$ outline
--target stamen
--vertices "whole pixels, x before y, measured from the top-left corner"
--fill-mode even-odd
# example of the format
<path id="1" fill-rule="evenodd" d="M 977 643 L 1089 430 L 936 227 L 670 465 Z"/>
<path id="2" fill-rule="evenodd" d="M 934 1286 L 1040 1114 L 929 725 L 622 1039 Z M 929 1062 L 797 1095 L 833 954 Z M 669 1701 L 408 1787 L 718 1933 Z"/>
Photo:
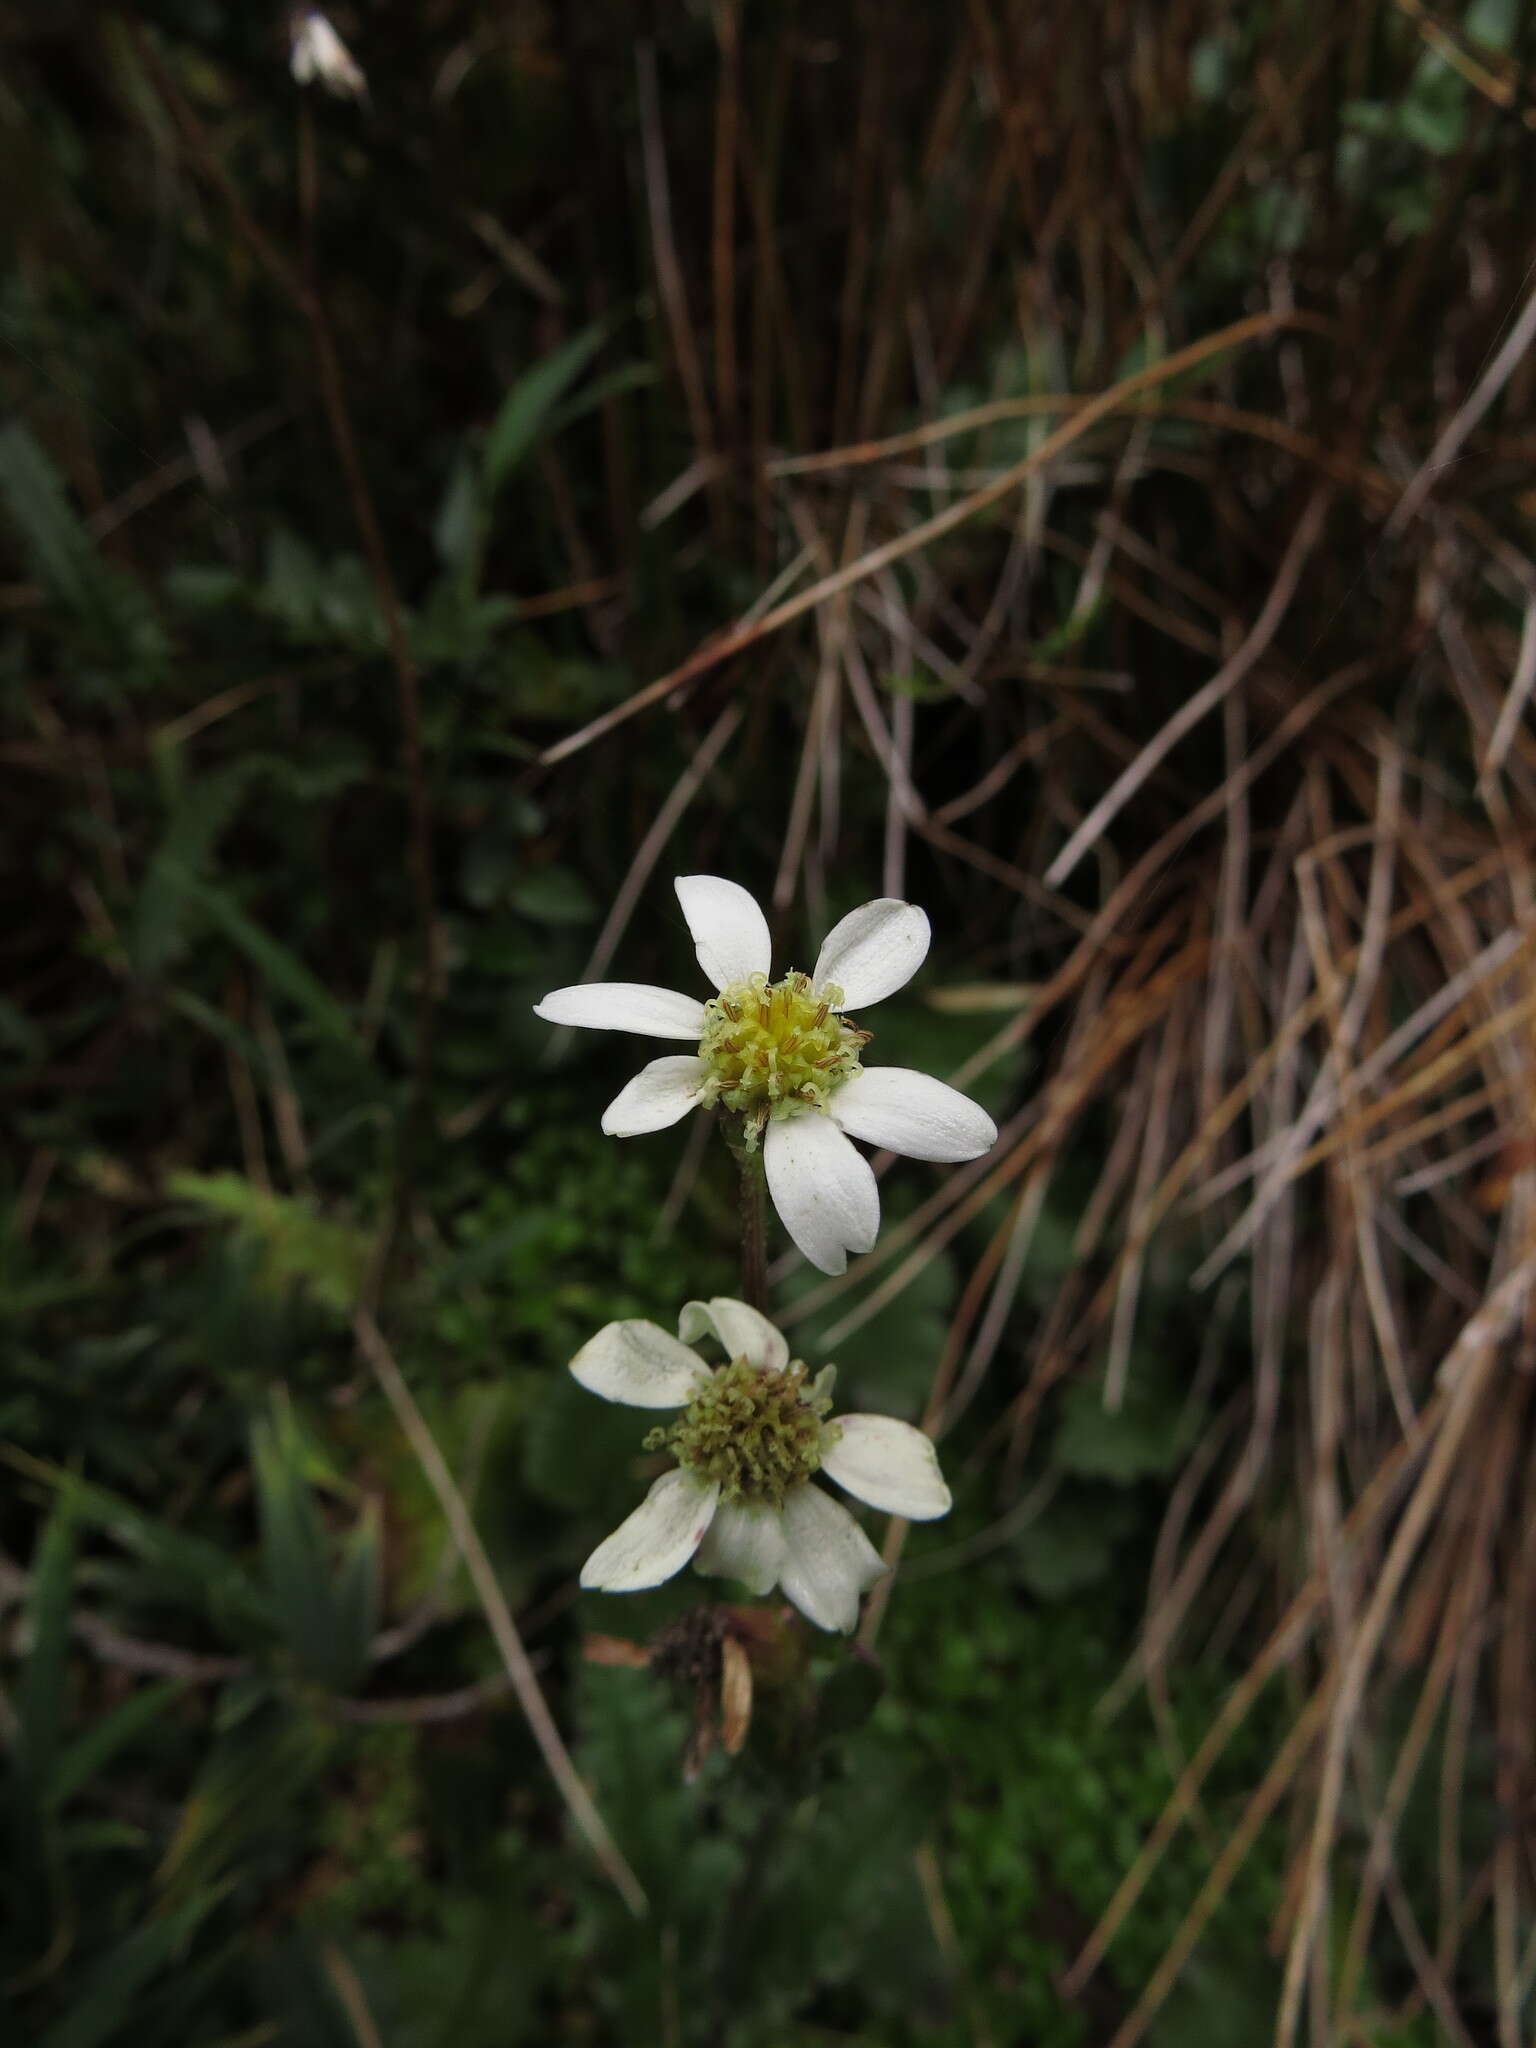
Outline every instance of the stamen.
<path id="1" fill-rule="evenodd" d="M 826 1420 L 832 1403 L 830 1377 L 825 1371 L 809 1382 L 805 1364 L 795 1361 L 784 1371 L 763 1370 L 742 1356 L 712 1373 L 677 1422 L 651 1431 L 644 1441 L 648 1449 L 670 1449 L 682 1465 L 707 1481 L 719 1484 L 725 1501 L 781 1506 L 788 1491 L 811 1476 L 841 1431 Z"/>
<path id="2" fill-rule="evenodd" d="M 748 1144 L 756 1142 L 771 1117 L 825 1107 L 832 1093 L 859 1072 L 859 1050 L 869 1037 L 835 1012 L 843 991 L 830 985 L 819 990 L 803 972 L 793 971 L 776 984 L 758 972 L 707 1002 L 698 1052 L 708 1071 L 700 1097 L 705 1104 L 716 1103 L 744 1118 Z"/>

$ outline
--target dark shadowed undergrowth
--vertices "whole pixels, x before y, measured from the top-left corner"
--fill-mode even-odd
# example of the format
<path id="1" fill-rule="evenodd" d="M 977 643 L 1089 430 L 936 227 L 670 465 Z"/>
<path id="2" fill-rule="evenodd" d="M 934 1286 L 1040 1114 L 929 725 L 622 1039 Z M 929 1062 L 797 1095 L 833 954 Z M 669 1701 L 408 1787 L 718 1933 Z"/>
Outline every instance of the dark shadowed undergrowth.
<path id="1" fill-rule="evenodd" d="M 364 105 L 299 95 L 277 12 L 170 0 L 109 10 L 24 5 L 1 26 L 0 763 L 3 767 L 0 1596 L 8 1773 L 0 2009 L 40 2048 L 551 2042 L 1471 2044 L 1516 2048 L 1531 2026 L 1536 1566 L 1532 1421 L 1536 574 L 1529 555 L 1535 12 L 1525 1 L 855 7 L 337 9 L 371 89 Z M 780 1320 L 870 1403 L 928 1423 L 956 1480 L 956 1515 L 888 1545 L 856 1651 L 793 1635 L 765 1656 L 745 1747 L 702 1753 L 715 1702 L 637 1666 L 693 1595 L 578 1596 L 574 1573 L 636 1483 L 634 1418 L 592 1410 L 562 1367 L 596 1324 L 732 1286 L 731 1186 L 687 1130 L 616 1146 L 595 1125 L 625 1048 L 554 1043 L 529 1006 L 550 985 L 603 974 L 692 986 L 669 877 L 702 869 L 752 886 L 797 946 L 875 893 L 925 903 L 936 934 L 925 976 L 882 1020 L 881 1055 L 950 1075 L 997 1115 L 999 1148 L 955 1171 L 896 1164 L 879 1248 L 834 1281 L 779 1262 Z M 462 1497 L 484 1549 L 466 1572 L 452 1533 Z"/>

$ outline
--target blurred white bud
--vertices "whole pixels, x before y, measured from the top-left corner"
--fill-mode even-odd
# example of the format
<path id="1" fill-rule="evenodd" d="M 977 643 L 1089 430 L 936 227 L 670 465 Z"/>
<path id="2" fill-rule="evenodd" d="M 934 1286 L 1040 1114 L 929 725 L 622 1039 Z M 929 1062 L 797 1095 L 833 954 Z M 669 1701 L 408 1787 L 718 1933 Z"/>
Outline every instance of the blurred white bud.
<path id="1" fill-rule="evenodd" d="M 364 74 L 326 16 L 316 8 L 295 11 L 290 22 L 291 46 L 290 69 L 295 80 L 304 86 L 317 81 L 335 96 L 359 99 L 367 97 L 367 84 Z"/>

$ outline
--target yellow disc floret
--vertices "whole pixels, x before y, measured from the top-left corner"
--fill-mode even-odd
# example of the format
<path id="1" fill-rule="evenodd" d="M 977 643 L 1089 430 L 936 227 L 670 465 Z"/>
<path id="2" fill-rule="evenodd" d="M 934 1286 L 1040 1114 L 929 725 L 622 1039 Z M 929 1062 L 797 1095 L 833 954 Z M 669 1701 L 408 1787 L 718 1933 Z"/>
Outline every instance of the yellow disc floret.
<path id="1" fill-rule="evenodd" d="M 838 1014 L 843 991 L 830 984 L 815 990 L 808 976 L 793 972 L 776 983 L 758 972 L 708 1001 L 698 1054 L 709 1070 L 700 1098 L 705 1104 L 715 1103 L 745 1118 L 749 1131 L 759 1132 L 769 1119 L 807 1108 L 823 1109 L 834 1091 L 861 1071 L 859 1054 L 871 1035 L 851 1025 Z"/>
<path id="2" fill-rule="evenodd" d="M 826 1367 L 811 1382 L 804 1364 L 795 1360 L 783 1371 L 762 1369 L 741 1356 L 714 1371 L 675 1424 L 655 1428 L 645 1439 L 646 1449 L 670 1449 L 682 1465 L 707 1483 L 719 1483 L 724 1502 L 781 1507 L 788 1491 L 811 1476 L 840 1434 L 839 1425 L 827 1423 L 834 1370 Z"/>

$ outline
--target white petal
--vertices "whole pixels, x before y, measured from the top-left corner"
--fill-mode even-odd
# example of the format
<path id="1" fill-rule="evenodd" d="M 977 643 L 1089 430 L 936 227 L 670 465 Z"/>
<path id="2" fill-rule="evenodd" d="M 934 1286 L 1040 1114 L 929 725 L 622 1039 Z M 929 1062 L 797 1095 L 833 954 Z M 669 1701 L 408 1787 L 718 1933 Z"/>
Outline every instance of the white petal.
<path id="1" fill-rule="evenodd" d="M 747 1304 L 730 1298 L 716 1297 L 707 1302 L 694 1300 L 686 1303 L 679 1317 L 679 1337 L 690 1345 L 707 1333 L 714 1334 L 730 1358 L 744 1357 L 764 1370 L 781 1371 L 789 1364 L 789 1346 L 784 1336 L 764 1315 Z"/>
<path id="2" fill-rule="evenodd" d="M 710 1526 L 718 1501 L 719 1483 L 706 1484 L 679 1467 L 659 1477 L 640 1506 L 589 1556 L 580 1574 L 580 1586 L 612 1592 L 635 1591 L 658 1585 L 678 1572 L 697 1551 Z"/>
<path id="3" fill-rule="evenodd" d="M 819 1488 L 806 1483 L 787 1494 L 780 1519 L 785 1556 L 778 1575 L 786 1596 L 812 1621 L 824 1629 L 850 1632 L 857 1622 L 859 1597 L 888 1570 L 850 1513 Z"/>
<path id="4" fill-rule="evenodd" d="M 688 995 L 649 985 L 622 983 L 587 983 L 556 989 L 534 1006 L 535 1015 L 557 1025 L 626 1031 L 656 1037 L 698 1041 L 704 1026 L 703 1004 Z"/>
<path id="5" fill-rule="evenodd" d="M 626 1137 L 655 1131 L 672 1125 L 694 1107 L 708 1072 L 703 1061 L 694 1055 L 663 1056 L 644 1067 L 611 1102 L 602 1117 L 602 1129 L 606 1134 Z"/>
<path id="6" fill-rule="evenodd" d="M 858 1414 L 833 1418 L 841 1434 L 838 1443 L 822 1457 L 822 1469 L 843 1488 L 875 1508 L 914 1520 L 930 1520 L 948 1512 L 952 1504 L 950 1492 L 941 1475 L 934 1445 L 925 1433 L 891 1416 Z"/>
<path id="7" fill-rule="evenodd" d="M 896 899 L 876 899 L 852 911 L 833 928 L 824 942 L 812 978 L 817 989 L 830 982 L 843 989 L 842 1009 L 861 1009 L 878 1002 L 905 984 L 921 965 L 930 945 L 930 926 L 926 914 L 918 907 Z"/>
<path id="8" fill-rule="evenodd" d="M 611 1322 L 593 1336 L 570 1362 L 570 1371 L 583 1387 L 606 1400 L 648 1409 L 664 1409 L 684 1406 L 708 1377 L 708 1366 L 692 1351 L 656 1324 L 640 1319 Z"/>
<path id="9" fill-rule="evenodd" d="M 920 1071 L 897 1067 L 876 1067 L 861 1072 L 833 1093 L 828 1113 L 851 1136 L 912 1158 L 950 1163 L 978 1158 L 995 1144 L 998 1132 L 991 1118 L 970 1099 L 948 1085 Z"/>
<path id="10" fill-rule="evenodd" d="M 674 887 L 695 945 L 700 965 L 717 989 L 723 990 L 758 972 L 768 975 L 771 964 L 771 939 L 764 913 L 749 892 L 734 882 L 708 875 L 675 877 Z"/>
<path id="11" fill-rule="evenodd" d="M 785 1556 L 780 1512 L 772 1507 L 720 1504 L 694 1561 L 696 1570 L 702 1574 L 733 1579 L 745 1584 L 754 1595 L 767 1594 L 779 1579 Z"/>
<path id="12" fill-rule="evenodd" d="M 829 1116 L 812 1110 L 769 1123 L 764 1141 L 766 1180 L 776 1211 L 795 1245 L 814 1266 L 831 1275 L 845 1271 L 847 1250 L 864 1253 L 873 1247 L 879 1229 L 879 1196 L 871 1168 Z"/>

